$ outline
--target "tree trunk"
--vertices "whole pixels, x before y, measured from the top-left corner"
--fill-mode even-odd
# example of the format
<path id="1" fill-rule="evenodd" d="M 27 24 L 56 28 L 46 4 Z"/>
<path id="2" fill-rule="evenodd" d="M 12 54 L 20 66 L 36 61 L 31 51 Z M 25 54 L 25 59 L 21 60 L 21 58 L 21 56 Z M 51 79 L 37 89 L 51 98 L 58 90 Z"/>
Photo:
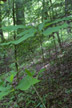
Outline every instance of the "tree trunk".
<path id="1" fill-rule="evenodd" d="M 24 11 L 23 3 L 24 5 L 23 0 L 16 0 L 16 23 L 17 25 L 24 24 L 25 24 L 25 20 Z"/>
<path id="2" fill-rule="evenodd" d="M 71 14 L 72 10 L 72 0 L 65 0 L 65 16 L 69 16 Z M 69 26 L 67 29 L 68 35 L 71 31 L 71 27 Z M 66 22 L 70 25 L 70 21 L 68 21 Z"/>
<path id="3" fill-rule="evenodd" d="M 65 14 L 66 16 L 70 15 L 70 13 L 72 9 L 72 0 L 65 0 Z"/>
<path id="4" fill-rule="evenodd" d="M 1 25 L 2 21 L 1 15 L 2 17 L 1 9 L 1 5 L 0 7 L 0 32 L 1 42 L 4 42 L 4 38 L 2 28 L 1 30 L 2 27 L 2 23 Z"/>
<path id="5" fill-rule="evenodd" d="M 60 37 L 58 32 L 56 32 L 58 40 L 59 46 L 62 52 L 62 46 Z"/>
<path id="6" fill-rule="evenodd" d="M 47 3 L 45 0 L 43 0 L 42 4 L 43 4 L 42 17 L 42 23 L 43 21 L 43 20 L 47 20 L 48 18 L 48 13 L 47 9 L 48 5 L 48 1 Z"/>

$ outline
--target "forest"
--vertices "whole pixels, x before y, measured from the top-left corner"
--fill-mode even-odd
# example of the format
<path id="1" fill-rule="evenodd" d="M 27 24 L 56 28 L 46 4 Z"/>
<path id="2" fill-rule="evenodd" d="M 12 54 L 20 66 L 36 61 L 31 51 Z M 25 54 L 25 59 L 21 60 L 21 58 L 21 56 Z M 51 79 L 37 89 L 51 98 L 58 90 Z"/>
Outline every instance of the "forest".
<path id="1" fill-rule="evenodd" d="M 0 108 L 72 108 L 72 55 L 72 0 L 0 0 Z"/>

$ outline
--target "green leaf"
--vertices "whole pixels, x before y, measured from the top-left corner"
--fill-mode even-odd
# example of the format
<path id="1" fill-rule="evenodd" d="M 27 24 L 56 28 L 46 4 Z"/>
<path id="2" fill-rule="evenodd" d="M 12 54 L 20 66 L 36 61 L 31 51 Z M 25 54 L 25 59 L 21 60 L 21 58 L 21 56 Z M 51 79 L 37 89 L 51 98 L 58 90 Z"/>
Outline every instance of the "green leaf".
<path id="1" fill-rule="evenodd" d="M 25 30 L 17 35 L 18 36 L 24 36 L 26 34 L 31 34 L 36 32 L 36 29 L 34 28 L 30 28 L 27 30 Z"/>
<path id="2" fill-rule="evenodd" d="M 66 21 L 72 19 L 72 16 L 67 16 L 69 17 L 65 17 L 63 18 L 57 19 L 54 21 L 47 23 L 46 21 L 46 25 L 45 23 L 44 28 L 50 26 L 52 24 L 54 24 L 62 21 Z"/>
<path id="3" fill-rule="evenodd" d="M 34 78 L 27 75 L 27 76 L 22 79 L 16 88 L 22 90 L 27 90 L 33 85 L 39 82 L 41 82 L 36 78 Z"/>
<path id="4" fill-rule="evenodd" d="M 49 22 L 49 20 L 44 21 L 43 23 L 39 24 L 38 28 L 40 31 L 49 26 L 53 24 L 60 23 L 58 22 L 66 21 L 72 19 L 72 16 L 67 16 L 69 17 L 65 17 L 54 20 L 56 21 Z"/>
<path id="5" fill-rule="evenodd" d="M 34 76 L 32 74 L 29 70 L 25 69 L 25 72 L 30 76 Z"/>
<path id="6" fill-rule="evenodd" d="M 0 86 L 0 91 L 5 91 L 3 92 L 10 90 L 11 87 L 9 86 L 6 87 Z"/>
<path id="7" fill-rule="evenodd" d="M 24 28 L 24 25 L 19 25 L 13 26 L 14 25 L 10 26 L 2 27 L 2 30 L 7 31 L 9 32 L 14 31 L 20 28 Z"/>
<path id="8" fill-rule="evenodd" d="M 41 23 L 38 27 L 38 28 L 40 31 L 43 30 L 44 26 L 45 23 Z"/>
<path id="9" fill-rule="evenodd" d="M 11 87 L 9 86 L 6 87 L 0 86 L 0 100 L 5 96 L 7 96 L 11 91 Z"/>
<path id="10" fill-rule="evenodd" d="M 10 77 L 10 81 L 12 84 L 14 77 L 13 73 Z"/>
<path id="11" fill-rule="evenodd" d="M 15 76 L 16 76 L 17 72 L 13 71 L 11 71 L 9 76 L 8 74 L 6 77 L 6 81 L 10 82 L 11 83 L 12 83 Z"/>
<path id="12" fill-rule="evenodd" d="M 5 92 L 0 92 L 0 100 L 5 96 L 7 96 L 10 92 L 11 91 L 7 91 Z"/>
<path id="13" fill-rule="evenodd" d="M 54 32 L 56 32 L 63 28 L 65 28 L 69 26 L 67 23 L 62 24 L 61 26 L 51 27 L 47 29 L 43 32 L 44 36 L 47 36 Z"/>
<path id="14" fill-rule="evenodd" d="M 5 43 L 0 44 L 1 45 L 3 46 L 13 44 L 13 45 L 17 45 L 22 42 L 31 37 L 33 37 L 36 32 L 36 29 L 33 29 L 33 31 L 31 31 L 27 34 L 24 35 L 24 36 L 17 40 L 12 41 Z"/>

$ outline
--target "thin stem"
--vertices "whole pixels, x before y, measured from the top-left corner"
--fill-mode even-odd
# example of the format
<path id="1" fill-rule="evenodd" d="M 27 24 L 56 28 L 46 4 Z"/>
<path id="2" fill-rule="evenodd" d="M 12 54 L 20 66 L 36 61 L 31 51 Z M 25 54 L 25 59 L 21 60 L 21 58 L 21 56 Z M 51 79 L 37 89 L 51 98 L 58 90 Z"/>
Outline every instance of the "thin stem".
<path id="1" fill-rule="evenodd" d="M 17 60 L 17 45 L 14 45 L 14 49 L 15 61 L 15 65 L 17 73 L 17 84 L 19 81 L 19 68 Z M 15 27 L 15 21 L 16 23 L 15 18 L 15 11 L 14 4 L 14 0 L 13 1 L 13 24 Z M 16 40 L 16 34 L 14 30 L 14 40 Z"/>
<path id="2" fill-rule="evenodd" d="M 41 96 L 40 95 L 35 86 L 33 86 L 33 88 L 35 91 L 41 102 L 43 106 L 43 108 L 47 108 L 46 107 Z"/>

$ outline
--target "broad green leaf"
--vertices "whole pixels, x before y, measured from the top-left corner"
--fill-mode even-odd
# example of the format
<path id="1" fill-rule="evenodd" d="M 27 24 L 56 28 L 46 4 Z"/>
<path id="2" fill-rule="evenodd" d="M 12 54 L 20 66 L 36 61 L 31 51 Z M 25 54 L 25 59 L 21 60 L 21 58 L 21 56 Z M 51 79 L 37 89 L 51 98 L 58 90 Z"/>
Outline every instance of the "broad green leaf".
<path id="1" fill-rule="evenodd" d="M 10 90 L 12 88 L 10 86 L 4 87 L 5 86 L 0 86 L 0 91 L 5 91 L 3 92 Z"/>
<path id="2" fill-rule="evenodd" d="M 27 90 L 33 85 L 39 82 L 41 82 L 36 78 L 34 78 L 27 75 L 27 76 L 22 79 L 16 88 L 22 90 Z"/>
<path id="3" fill-rule="evenodd" d="M 0 87 L 0 100 L 5 96 L 6 96 L 11 92 L 11 88 L 9 84 L 7 87 L 1 86 Z"/>
<path id="4" fill-rule="evenodd" d="M 0 44 L 1 45 L 3 46 L 13 44 L 13 45 L 17 45 L 22 42 L 31 37 L 33 37 L 36 32 L 36 29 L 33 29 L 33 31 L 31 31 L 27 34 L 24 35 L 24 36 L 17 40 L 12 41 L 5 43 Z"/>
<path id="5" fill-rule="evenodd" d="M 26 34 L 31 34 L 37 31 L 36 30 L 35 28 L 30 28 L 27 30 L 25 30 L 17 35 L 18 36 L 24 36 Z"/>
<path id="6" fill-rule="evenodd" d="M 34 35 L 34 33 L 30 33 L 32 34 L 27 34 L 22 37 L 19 39 L 15 41 L 13 41 L 10 43 L 16 45 L 24 41 L 30 37 L 33 37 Z"/>
<path id="7" fill-rule="evenodd" d="M 51 25 L 52 24 L 54 24 L 62 21 L 66 21 L 72 19 L 72 16 L 68 16 L 70 17 L 66 17 L 58 19 L 57 19 L 54 21 L 47 23 L 46 21 L 46 25 L 45 23 L 44 27 L 47 27 Z"/>
<path id="8" fill-rule="evenodd" d="M 10 26 L 2 27 L 2 30 L 7 31 L 9 32 L 14 31 L 20 28 L 24 28 L 24 25 L 19 25 L 13 26 L 14 25 Z"/>
<path id="9" fill-rule="evenodd" d="M 0 92 L 0 100 L 5 96 L 7 96 L 10 92 L 11 91 L 7 91 L 5 92 Z"/>
<path id="10" fill-rule="evenodd" d="M 50 35 L 51 33 L 56 32 L 63 28 L 65 28 L 69 26 L 67 23 L 62 24 L 61 26 L 51 27 L 45 30 L 44 30 L 43 34 L 46 36 Z"/>
<path id="11" fill-rule="evenodd" d="M 38 28 L 40 31 L 49 26 L 53 24 L 54 24 L 58 23 L 62 21 L 66 21 L 72 19 L 72 16 L 67 16 L 69 17 L 65 17 L 54 20 L 56 21 L 49 22 L 47 21 L 49 20 L 45 21 L 38 26 Z"/>

